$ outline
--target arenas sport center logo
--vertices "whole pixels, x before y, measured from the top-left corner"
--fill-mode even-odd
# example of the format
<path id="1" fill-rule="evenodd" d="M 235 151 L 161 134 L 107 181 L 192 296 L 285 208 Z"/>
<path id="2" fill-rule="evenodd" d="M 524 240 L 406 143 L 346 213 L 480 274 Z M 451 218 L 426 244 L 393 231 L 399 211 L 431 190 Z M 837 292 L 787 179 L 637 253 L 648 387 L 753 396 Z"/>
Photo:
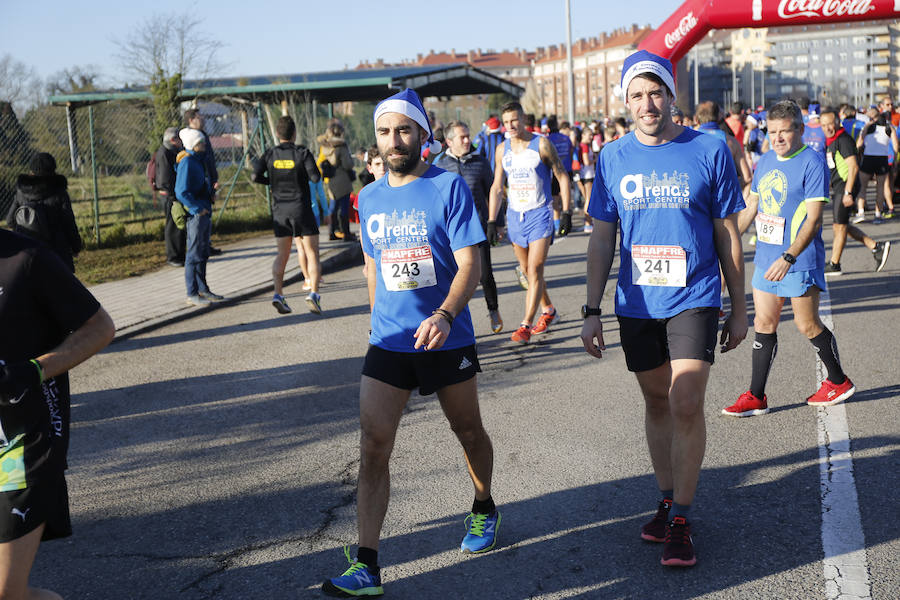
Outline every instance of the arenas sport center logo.
<path id="1" fill-rule="evenodd" d="M 690 185 L 688 173 L 680 173 L 676 170 L 670 175 L 664 172 L 660 177 L 655 170 L 649 175 L 641 173 L 624 175 L 620 181 L 619 192 L 623 199 L 623 210 L 638 210 L 660 208 L 666 208 L 685 209 L 689 207 L 690 199 Z"/>

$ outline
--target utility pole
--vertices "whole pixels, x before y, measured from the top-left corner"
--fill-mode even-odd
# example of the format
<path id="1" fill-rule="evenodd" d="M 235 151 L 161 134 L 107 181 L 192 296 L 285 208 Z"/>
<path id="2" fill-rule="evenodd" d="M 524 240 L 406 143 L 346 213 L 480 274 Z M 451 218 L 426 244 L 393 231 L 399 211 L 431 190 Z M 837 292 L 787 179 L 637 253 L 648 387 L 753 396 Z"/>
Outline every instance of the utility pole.
<path id="1" fill-rule="evenodd" d="M 565 0 L 565 7 L 566 30 L 567 50 L 568 87 L 568 104 L 569 122 L 574 125 L 575 121 L 575 102 L 574 73 L 571 46 L 572 42 L 571 37 L 571 21 L 570 0 Z"/>

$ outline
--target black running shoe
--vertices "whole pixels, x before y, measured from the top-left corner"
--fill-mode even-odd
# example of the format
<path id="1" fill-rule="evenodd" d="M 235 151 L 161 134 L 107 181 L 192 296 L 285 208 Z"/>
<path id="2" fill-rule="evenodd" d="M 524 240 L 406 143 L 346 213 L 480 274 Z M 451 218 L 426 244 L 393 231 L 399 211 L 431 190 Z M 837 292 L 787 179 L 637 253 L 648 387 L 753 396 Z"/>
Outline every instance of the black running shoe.
<path id="1" fill-rule="evenodd" d="M 661 543 L 665 541 L 667 525 L 669 518 L 669 513 L 672 503 L 672 499 L 666 498 L 659 502 L 657 513 L 651 521 L 642 526 L 641 531 L 641 538 L 648 541 Z"/>
<path id="2" fill-rule="evenodd" d="M 663 550 L 663 555 L 661 559 L 661 564 L 666 566 L 689 567 L 695 565 L 697 561 L 694 551 L 690 531 L 690 526 L 683 516 L 676 516 L 668 525 L 667 533 Z"/>
<path id="3" fill-rule="evenodd" d="M 873 251 L 873 255 L 876 265 L 876 272 L 880 272 L 885 266 L 890 251 L 891 241 L 877 242 L 875 248 Z"/>

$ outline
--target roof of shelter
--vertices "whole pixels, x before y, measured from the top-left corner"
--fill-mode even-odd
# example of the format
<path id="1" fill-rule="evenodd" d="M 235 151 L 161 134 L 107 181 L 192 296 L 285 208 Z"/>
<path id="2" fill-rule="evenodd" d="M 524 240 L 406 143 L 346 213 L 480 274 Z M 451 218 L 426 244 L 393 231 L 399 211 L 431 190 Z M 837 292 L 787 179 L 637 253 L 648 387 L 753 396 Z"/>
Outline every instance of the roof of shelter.
<path id="1" fill-rule="evenodd" d="M 453 63 L 440 65 L 391 67 L 379 69 L 346 70 L 297 74 L 230 78 L 186 81 L 181 97 L 185 99 L 207 96 L 228 96 L 250 100 L 274 100 L 276 94 L 287 92 L 301 92 L 307 99 L 323 103 L 350 101 L 378 101 L 407 86 L 414 89 L 423 97 L 460 95 L 503 92 L 517 97 L 525 93 L 521 86 L 464 63 Z M 53 95 L 49 99 L 52 104 L 77 106 L 112 100 L 136 100 L 151 99 L 147 86 L 108 91 Z"/>

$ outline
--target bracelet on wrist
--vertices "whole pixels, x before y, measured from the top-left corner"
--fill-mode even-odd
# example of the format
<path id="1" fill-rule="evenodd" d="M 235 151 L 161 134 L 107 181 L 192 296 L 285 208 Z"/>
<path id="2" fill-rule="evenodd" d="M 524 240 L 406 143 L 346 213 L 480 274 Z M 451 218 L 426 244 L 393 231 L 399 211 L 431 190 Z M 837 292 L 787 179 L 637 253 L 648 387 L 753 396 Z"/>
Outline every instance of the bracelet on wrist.
<path id="1" fill-rule="evenodd" d="M 433 311 L 431 315 L 438 315 L 444 318 L 448 323 L 451 327 L 454 320 L 453 315 L 445 309 L 439 308 Z"/>
<path id="2" fill-rule="evenodd" d="M 35 359 L 31 359 L 30 361 L 36 368 L 38 372 L 41 384 L 44 380 L 44 375 L 43 370 L 39 362 Z"/>

